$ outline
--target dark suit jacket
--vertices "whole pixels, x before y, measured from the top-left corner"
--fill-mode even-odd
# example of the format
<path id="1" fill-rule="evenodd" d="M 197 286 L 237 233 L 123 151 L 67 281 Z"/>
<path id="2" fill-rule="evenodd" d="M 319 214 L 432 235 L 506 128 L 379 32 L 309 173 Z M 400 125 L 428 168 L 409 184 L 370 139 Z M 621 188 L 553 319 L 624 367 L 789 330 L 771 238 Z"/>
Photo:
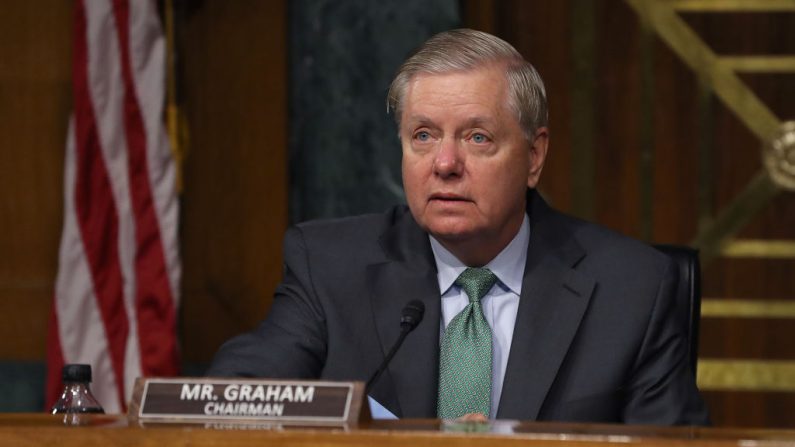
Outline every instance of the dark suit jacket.
<path id="1" fill-rule="evenodd" d="M 519 308 L 497 418 L 505 419 L 610 422 L 662 424 L 707 424 L 707 414 L 687 363 L 682 321 L 675 320 L 673 295 L 678 278 L 672 261 L 646 245 L 554 211 L 533 191 L 527 195 L 531 234 Z M 396 207 L 383 214 L 305 223 L 291 228 L 285 236 L 285 272 L 268 317 L 255 331 L 230 339 L 218 352 L 207 375 L 282 378 L 313 378 L 366 381 L 398 336 L 401 308 L 411 299 L 421 299 L 426 305 L 425 319 L 408 338 L 370 394 L 398 417 L 436 418 L 440 311 L 440 298 L 435 265 L 427 234 L 421 230 L 405 207 Z"/>

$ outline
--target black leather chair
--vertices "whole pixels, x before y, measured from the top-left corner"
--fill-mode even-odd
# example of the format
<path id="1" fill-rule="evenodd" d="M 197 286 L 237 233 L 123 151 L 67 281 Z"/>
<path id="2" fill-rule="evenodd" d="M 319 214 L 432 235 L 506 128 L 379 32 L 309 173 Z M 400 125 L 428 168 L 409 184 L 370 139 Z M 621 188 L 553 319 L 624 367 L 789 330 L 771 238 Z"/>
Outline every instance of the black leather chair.
<path id="1" fill-rule="evenodd" d="M 689 247 L 659 244 L 653 246 L 658 250 L 666 254 L 674 260 L 678 266 L 680 279 L 678 288 L 677 299 L 678 314 L 682 316 L 687 342 L 688 356 L 693 374 L 696 374 L 698 354 L 699 326 L 701 311 L 701 298 L 700 267 L 698 251 Z"/>

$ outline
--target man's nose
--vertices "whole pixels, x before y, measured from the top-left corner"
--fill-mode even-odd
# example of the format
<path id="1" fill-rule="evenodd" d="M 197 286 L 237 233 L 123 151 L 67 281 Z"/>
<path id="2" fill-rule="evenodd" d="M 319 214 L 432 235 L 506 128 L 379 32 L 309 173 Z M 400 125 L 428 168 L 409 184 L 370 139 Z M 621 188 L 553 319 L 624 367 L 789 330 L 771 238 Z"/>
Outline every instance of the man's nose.
<path id="1" fill-rule="evenodd" d="M 444 178 L 452 176 L 460 176 L 463 169 L 463 160 L 461 157 L 461 150 L 455 139 L 444 138 L 441 142 L 434 161 L 434 173 L 439 176 Z"/>

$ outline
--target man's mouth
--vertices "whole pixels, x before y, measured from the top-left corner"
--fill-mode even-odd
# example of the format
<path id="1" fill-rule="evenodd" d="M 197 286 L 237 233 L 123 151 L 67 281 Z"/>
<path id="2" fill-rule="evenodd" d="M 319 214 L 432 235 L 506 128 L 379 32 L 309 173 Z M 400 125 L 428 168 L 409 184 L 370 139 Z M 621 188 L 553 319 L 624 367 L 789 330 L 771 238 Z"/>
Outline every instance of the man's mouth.
<path id="1" fill-rule="evenodd" d="M 456 194 L 450 193 L 435 193 L 430 196 L 429 201 L 443 201 L 447 202 L 462 201 L 471 201 L 467 198 Z"/>

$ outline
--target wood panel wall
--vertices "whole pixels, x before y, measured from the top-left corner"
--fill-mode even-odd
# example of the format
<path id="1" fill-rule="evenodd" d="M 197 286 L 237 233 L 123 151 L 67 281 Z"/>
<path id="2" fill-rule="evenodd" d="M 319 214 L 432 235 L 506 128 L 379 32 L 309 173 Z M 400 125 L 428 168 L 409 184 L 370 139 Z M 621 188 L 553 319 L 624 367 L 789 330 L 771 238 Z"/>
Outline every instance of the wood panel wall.
<path id="1" fill-rule="evenodd" d="M 203 2 L 180 20 L 182 53 L 181 93 L 190 133 L 190 142 L 185 164 L 185 191 L 182 202 L 183 303 L 180 317 L 184 361 L 196 363 L 208 362 L 221 343 L 232 336 L 254 327 L 265 315 L 282 272 L 281 242 L 287 225 L 287 107 L 286 1 L 224 0 Z"/>
<path id="2" fill-rule="evenodd" d="M 67 121 L 71 103 L 71 53 L 72 7 L 70 2 L 53 0 L 44 2 L 3 2 L 0 11 L 0 315 L 4 316 L 0 329 L 0 359 L 16 361 L 40 360 L 44 358 L 47 321 L 51 305 L 62 217 L 63 154 L 65 149 Z"/>
<path id="3" fill-rule="evenodd" d="M 536 65 L 545 80 L 550 100 L 551 148 L 540 188 L 556 206 L 635 237 L 661 243 L 691 244 L 701 225 L 708 225 L 732 201 L 761 167 L 761 143 L 722 102 L 704 88 L 697 75 L 651 30 L 645 26 L 627 2 L 615 0 L 571 0 L 552 2 L 469 0 L 464 2 L 465 25 L 501 35 Z M 702 319 L 700 358 L 707 361 L 761 361 L 761 371 L 740 374 L 740 385 L 717 386 L 715 381 L 705 381 L 704 391 L 715 425 L 795 427 L 795 388 L 791 370 L 795 354 L 791 340 L 795 335 L 795 323 L 790 312 L 780 316 L 750 317 L 746 315 L 706 316 Z M 681 13 L 686 22 L 718 55 L 795 55 L 795 13 L 695 13 Z M 795 259 L 718 258 L 704 266 L 703 297 L 719 305 L 731 298 L 762 304 L 776 300 L 790 310 L 795 303 Z M 742 239 L 795 240 L 795 194 L 782 192 L 738 234 Z M 741 78 L 781 120 L 795 119 L 795 73 L 742 74 Z M 752 389 L 772 374 L 780 387 Z"/>

